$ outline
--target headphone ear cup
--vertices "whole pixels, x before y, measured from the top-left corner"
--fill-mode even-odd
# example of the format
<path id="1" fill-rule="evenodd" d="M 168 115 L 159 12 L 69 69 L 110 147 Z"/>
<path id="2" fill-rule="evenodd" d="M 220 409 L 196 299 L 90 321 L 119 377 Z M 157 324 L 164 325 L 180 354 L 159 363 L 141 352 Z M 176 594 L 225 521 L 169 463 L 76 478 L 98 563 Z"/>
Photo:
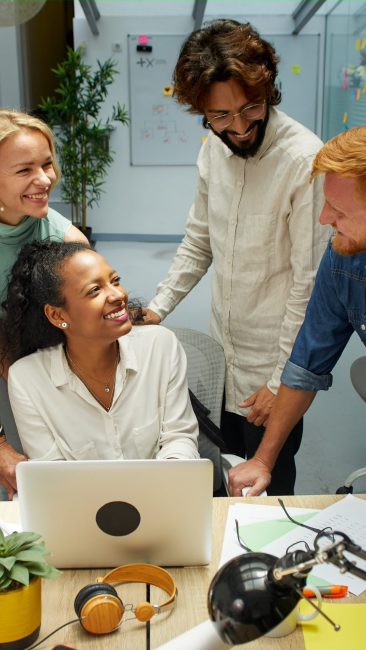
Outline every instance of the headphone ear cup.
<path id="1" fill-rule="evenodd" d="M 116 591 L 112 585 L 103 583 L 98 583 L 85 586 L 79 592 L 75 598 L 74 603 L 74 608 L 77 615 L 83 628 L 89 632 L 95 634 L 103 634 L 111 632 L 119 625 L 122 619 L 124 611 L 124 606 Z"/>

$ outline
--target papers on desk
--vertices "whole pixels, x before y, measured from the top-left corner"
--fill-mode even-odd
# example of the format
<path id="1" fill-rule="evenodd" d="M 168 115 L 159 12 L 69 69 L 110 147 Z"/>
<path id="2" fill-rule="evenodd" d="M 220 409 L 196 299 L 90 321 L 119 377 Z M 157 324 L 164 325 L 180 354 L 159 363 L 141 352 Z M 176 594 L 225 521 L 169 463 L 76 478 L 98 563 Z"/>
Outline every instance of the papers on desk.
<path id="1" fill-rule="evenodd" d="M 235 524 L 235 518 L 239 523 L 240 534 L 244 543 L 254 551 L 261 551 L 280 557 L 285 554 L 287 549 L 292 544 L 304 539 L 312 549 L 315 533 L 304 528 L 298 526 L 287 519 L 280 506 L 270 506 L 242 504 L 236 504 L 229 507 L 226 525 L 220 565 L 232 558 L 245 552 L 240 546 L 237 540 Z M 343 499 L 321 511 L 303 508 L 288 508 L 289 514 L 303 523 L 307 523 L 320 529 L 330 526 L 335 530 L 339 530 L 347 534 L 352 540 L 363 548 L 366 548 L 366 501 L 349 495 Z M 358 595 L 366 589 L 366 582 L 348 573 L 342 575 L 337 568 L 331 565 L 322 565 L 314 568 L 309 575 L 309 582 L 320 584 L 326 583 L 347 585 L 352 593 Z M 356 560 L 358 567 L 366 570 L 366 562 L 352 556 L 348 556 L 352 561 Z"/>
<path id="2" fill-rule="evenodd" d="M 241 537 L 244 543 L 253 551 L 262 551 L 266 545 L 275 540 L 279 540 L 284 534 L 293 529 L 295 525 L 289 522 L 280 506 L 274 506 L 239 504 L 238 503 L 229 507 L 227 518 L 220 563 L 220 567 L 229 560 L 238 555 L 244 552 L 238 542 L 236 531 L 235 520 L 238 520 Z M 293 517 L 297 517 L 300 521 L 304 522 L 319 511 L 315 509 L 295 508 L 289 508 L 288 510 Z M 283 555 L 282 549 L 279 555 Z"/>

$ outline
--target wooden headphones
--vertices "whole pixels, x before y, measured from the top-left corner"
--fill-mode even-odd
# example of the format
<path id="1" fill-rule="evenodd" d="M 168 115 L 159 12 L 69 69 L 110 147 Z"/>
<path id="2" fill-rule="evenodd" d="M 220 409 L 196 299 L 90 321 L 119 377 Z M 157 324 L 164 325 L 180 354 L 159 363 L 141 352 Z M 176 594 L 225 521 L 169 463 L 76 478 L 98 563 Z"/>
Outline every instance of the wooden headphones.
<path id="1" fill-rule="evenodd" d="M 160 605 L 154 605 L 148 602 L 142 602 L 131 609 L 138 621 L 148 622 L 155 614 L 159 614 L 173 607 L 177 596 L 177 589 L 173 577 L 165 570 L 157 566 L 149 564 L 130 564 L 113 569 L 102 578 L 98 578 L 96 583 L 88 585 L 81 589 L 74 600 L 74 608 L 83 628 L 93 634 L 101 634 L 110 633 L 118 627 L 122 620 L 125 608 L 113 585 L 132 583 L 143 583 L 155 586 L 166 592 L 170 598 Z"/>

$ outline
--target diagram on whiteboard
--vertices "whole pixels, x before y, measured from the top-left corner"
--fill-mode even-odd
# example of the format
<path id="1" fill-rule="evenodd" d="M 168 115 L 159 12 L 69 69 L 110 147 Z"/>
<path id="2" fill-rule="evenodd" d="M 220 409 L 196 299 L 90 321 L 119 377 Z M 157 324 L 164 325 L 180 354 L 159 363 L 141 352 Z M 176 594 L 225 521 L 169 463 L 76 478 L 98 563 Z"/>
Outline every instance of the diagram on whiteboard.
<path id="1" fill-rule="evenodd" d="M 131 165 L 195 165 L 202 139 L 208 133 L 202 126 L 202 117 L 190 114 L 176 102 L 173 96 L 172 75 L 184 36 L 171 36 L 129 35 L 128 40 L 129 66 L 131 135 Z"/>

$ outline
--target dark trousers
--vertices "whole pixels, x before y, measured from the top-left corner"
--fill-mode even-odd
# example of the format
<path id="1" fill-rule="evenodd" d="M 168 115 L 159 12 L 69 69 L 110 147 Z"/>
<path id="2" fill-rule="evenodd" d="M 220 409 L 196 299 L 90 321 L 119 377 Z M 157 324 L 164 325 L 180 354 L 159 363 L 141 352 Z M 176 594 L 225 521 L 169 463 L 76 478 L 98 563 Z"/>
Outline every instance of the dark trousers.
<path id="1" fill-rule="evenodd" d="M 228 453 L 236 454 L 248 459 L 254 456 L 263 436 L 265 429 L 263 426 L 256 426 L 248 422 L 245 417 L 229 412 L 222 410 L 221 432 L 227 446 Z M 279 455 L 272 473 L 272 479 L 271 483 L 267 488 L 267 495 L 293 495 L 296 475 L 295 455 L 300 447 L 303 429 L 303 420 L 301 419 L 291 432 Z"/>

